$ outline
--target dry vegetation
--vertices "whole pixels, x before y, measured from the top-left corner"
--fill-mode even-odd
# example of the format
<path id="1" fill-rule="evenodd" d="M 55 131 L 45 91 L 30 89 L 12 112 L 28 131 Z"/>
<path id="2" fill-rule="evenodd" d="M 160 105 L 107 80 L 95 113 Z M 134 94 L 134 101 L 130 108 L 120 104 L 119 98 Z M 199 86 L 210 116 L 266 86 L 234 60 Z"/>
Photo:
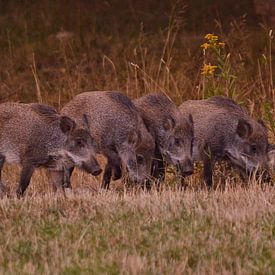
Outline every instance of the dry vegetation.
<path id="1" fill-rule="evenodd" d="M 168 95 L 178 104 L 183 100 L 192 98 L 196 99 L 216 94 L 229 95 L 241 104 L 245 105 L 253 116 L 264 118 L 269 129 L 270 141 L 275 142 L 274 99 L 274 33 L 265 25 L 251 27 L 244 16 L 229 19 L 225 25 L 207 17 L 199 17 L 209 27 L 191 30 L 186 27 L 194 24 L 182 2 L 164 1 L 129 1 L 128 5 L 118 0 L 96 4 L 84 1 L 51 1 L 21 2 L 20 6 L 13 1 L 0 2 L 0 91 L 1 101 L 40 101 L 60 108 L 75 94 L 85 90 L 121 90 L 133 98 L 152 91 L 162 91 Z M 20 200 L 5 197 L 0 200 L 0 273 L 62 273 L 66 274 L 93 273 L 169 274 L 198 273 L 275 274 L 275 194 L 273 186 L 264 186 L 253 179 L 243 185 L 237 174 L 221 166 L 216 172 L 215 180 L 220 189 L 208 192 L 201 188 L 200 167 L 189 180 L 190 188 L 183 192 L 176 189 L 177 180 L 170 171 L 164 190 L 159 193 L 155 191 L 148 193 L 113 183 L 111 192 L 99 192 L 99 180 L 79 171 L 73 175 L 73 190 L 67 192 L 66 197 L 61 194 L 52 194 L 43 170 L 37 172 L 24 199 Z M 217 65 L 220 61 L 215 53 L 208 51 L 204 57 L 201 46 L 204 41 L 204 33 L 215 32 L 225 44 L 221 57 L 224 63 L 215 75 L 201 76 L 203 62 Z M 3 177 L 13 195 L 18 175 L 18 167 L 5 166 Z M 192 1 L 195 9 L 197 1 Z"/>

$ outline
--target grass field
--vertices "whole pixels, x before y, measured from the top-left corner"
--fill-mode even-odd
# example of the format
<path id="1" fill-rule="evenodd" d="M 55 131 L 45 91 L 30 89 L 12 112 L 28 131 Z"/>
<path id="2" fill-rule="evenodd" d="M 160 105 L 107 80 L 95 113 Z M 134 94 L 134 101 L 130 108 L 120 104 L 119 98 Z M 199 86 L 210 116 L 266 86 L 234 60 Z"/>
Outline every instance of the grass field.
<path id="1" fill-rule="evenodd" d="M 161 274 L 181 274 L 185 273 L 210 274 L 218 273 L 229 274 L 274 274 L 275 266 L 274 255 L 275 235 L 275 198 L 274 187 L 267 187 L 263 189 L 258 185 L 251 182 L 248 187 L 226 187 L 224 191 L 210 191 L 190 189 L 184 192 L 168 188 L 160 193 L 153 191 L 149 193 L 138 190 L 113 190 L 101 193 L 93 189 L 87 183 L 74 186 L 74 191 L 68 192 L 66 199 L 61 195 L 52 194 L 48 189 L 43 195 L 43 187 L 37 184 L 43 177 L 38 174 L 35 183 L 26 197 L 22 200 L 4 198 L 0 202 L 1 233 L 0 244 L 0 272 L 13 274 L 23 272 L 27 274 L 45 273 L 50 274 L 107 274 Z M 98 185 L 94 183 L 94 188 Z"/>
<path id="2" fill-rule="evenodd" d="M 200 1 L 195 0 L 190 4 L 191 10 L 185 6 L 186 1 L 129 1 L 127 5 L 122 0 L 106 1 L 1 1 L 0 6 L 0 101 L 41 102 L 51 104 L 59 109 L 76 94 L 88 90 L 119 90 L 134 98 L 153 91 L 162 91 L 178 104 L 187 99 L 198 99 L 220 94 L 229 96 L 247 108 L 252 117 L 264 119 L 269 131 L 269 141 L 275 143 L 274 30 L 264 24 L 251 24 L 249 0 L 243 1 L 239 7 L 247 12 L 247 16 L 235 11 L 230 3 L 225 8 L 236 17 L 226 17 L 223 22 L 214 18 L 222 18 L 226 11 L 219 16 L 211 18 L 212 9 L 201 10 Z M 9 189 L 10 198 L 4 196 L 0 201 L 0 273 L 7 274 L 80 274 L 181 274 L 185 273 L 208 274 L 275 274 L 275 188 L 252 179 L 244 183 L 235 171 L 227 171 L 223 165 L 214 171 L 217 190 L 207 191 L 202 186 L 201 167 L 188 179 L 189 187 L 184 191 L 177 190 L 177 178 L 170 172 L 161 192 L 148 192 L 124 186 L 120 183 L 113 183 L 110 192 L 99 191 L 100 180 L 79 171 L 73 174 L 73 190 L 67 190 L 65 194 L 53 194 L 44 171 L 37 171 L 23 200 L 17 200 L 14 195 L 19 172 L 18 167 L 5 166 L 3 178 Z M 203 37 L 208 33 L 217 33 L 220 44 L 203 51 L 202 44 L 210 42 Z M 217 66 L 213 73 L 202 74 L 203 65 Z"/>

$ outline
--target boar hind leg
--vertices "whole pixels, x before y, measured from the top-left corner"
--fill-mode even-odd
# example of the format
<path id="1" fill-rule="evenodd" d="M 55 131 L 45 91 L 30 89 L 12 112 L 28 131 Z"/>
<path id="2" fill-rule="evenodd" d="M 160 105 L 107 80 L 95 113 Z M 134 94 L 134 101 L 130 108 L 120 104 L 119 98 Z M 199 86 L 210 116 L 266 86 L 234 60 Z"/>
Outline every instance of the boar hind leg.
<path id="1" fill-rule="evenodd" d="M 30 182 L 30 180 L 34 171 L 34 166 L 28 165 L 23 165 L 20 176 L 20 179 L 18 188 L 16 192 L 18 198 L 20 198 L 22 197 Z"/>

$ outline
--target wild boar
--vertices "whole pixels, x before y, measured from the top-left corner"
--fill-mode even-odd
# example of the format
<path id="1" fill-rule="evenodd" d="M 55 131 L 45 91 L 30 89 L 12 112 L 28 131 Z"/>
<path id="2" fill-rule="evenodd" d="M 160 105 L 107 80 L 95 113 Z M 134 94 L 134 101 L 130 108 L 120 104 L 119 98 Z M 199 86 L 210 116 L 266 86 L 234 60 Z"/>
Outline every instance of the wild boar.
<path id="1" fill-rule="evenodd" d="M 85 114 L 89 119 L 89 126 L 90 132 L 97 144 L 97 148 L 96 153 L 104 155 L 107 159 L 107 163 L 104 172 L 102 183 L 102 188 L 109 188 L 111 177 L 114 181 L 121 177 L 121 166 L 126 167 L 130 178 L 137 182 L 143 182 L 149 177 L 148 172 L 151 168 L 151 161 L 154 149 L 154 144 L 153 139 L 148 132 L 134 105 L 128 97 L 119 92 L 105 91 L 95 91 L 91 92 L 85 92 L 76 96 L 62 109 L 61 113 L 71 117 L 77 121 L 77 123 L 81 123 L 81 117 Z M 72 174 L 72 168 L 68 175 Z"/>
<path id="2" fill-rule="evenodd" d="M 242 173 L 249 174 L 262 169 L 264 171 L 264 177 L 267 181 L 270 177 L 266 171 L 267 167 L 267 155 L 268 145 L 267 132 L 266 128 L 261 120 L 257 121 L 251 118 L 247 113 L 244 108 L 238 105 L 232 100 L 225 97 L 218 96 L 203 100 L 190 100 L 181 104 L 180 109 L 183 115 L 191 114 L 193 116 L 195 137 L 197 145 L 195 146 L 193 154 L 194 161 L 202 161 L 204 165 L 204 179 L 208 187 L 212 187 L 212 171 L 216 161 L 226 159 L 230 161 L 235 166 L 239 168 Z"/>
<path id="3" fill-rule="evenodd" d="M 27 188 L 35 168 L 38 167 L 45 167 L 54 172 L 59 180 L 62 180 L 63 169 L 73 166 L 78 166 L 93 174 L 97 174 L 101 172 L 99 165 L 95 157 L 92 139 L 87 130 L 77 128 L 75 122 L 67 116 L 62 116 L 53 108 L 49 106 L 40 104 L 4 103 L 0 105 L 0 179 L 2 187 L 4 186 L 1 179 L 1 171 L 5 161 L 9 163 L 19 163 L 22 167 L 17 193 L 18 198 L 22 196 Z M 62 186 L 63 183 L 55 180 L 56 184 Z"/>
<path id="4" fill-rule="evenodd" d="M 193 121 L 191 115 L 184 117 L 180 112 L 177 106 L 166 96 L 160 93 L 152 93 L 144 96 L 133 101 L 141 116 L 145 124 L 155 141 L 155 150 L 152 168 L 152 176 L 160 181 L 164 179 L 165 173 L 164 160 L 171 164 L 175 165 L 181 173 L 183 177 L 193 174 L 192 150 L 193 138 L 194 138 Z"/>

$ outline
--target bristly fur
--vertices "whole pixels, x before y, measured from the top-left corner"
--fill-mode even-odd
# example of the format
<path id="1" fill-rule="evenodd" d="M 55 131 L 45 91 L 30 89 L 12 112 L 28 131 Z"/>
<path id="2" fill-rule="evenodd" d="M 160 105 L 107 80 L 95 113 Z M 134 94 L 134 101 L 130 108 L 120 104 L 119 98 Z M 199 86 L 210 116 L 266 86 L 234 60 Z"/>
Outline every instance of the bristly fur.
<path id="1" fill-rule="evenodd" d="M 50 121 L 54 121 L 58 120 L 60 116 L 56 109 L 48 105 L 40 104 L 36 103 L 33 103 L 29 104 L 30 108 L 37 114 L 41 116 L 42 118 L 48 120 L 50 123 Z"/>
<path id="2" fill-rule="evenodd" d="M 159 168 L 154 168 L 152 173 L 154 177 L 156 177 L 162 180 L 164 175 L 163 157 L 171 164 L 181 167 L 180 170 L 185 174 L 193 172 L 193 166 L 191 163 L 191 145 L 193 138 L 193 123 L 191 117 L 182 117 L 182 116 L 177 106 L 165 95 L 161 93 L 151 93 L 134 100 L 134 103 L 143 119 L 146 126 L 154 138 L 156 146 L 155 159 L 159 159 L 152 165 L 155 167 L 161 167 L 162 171 L 161 173 Z"/>
<path id="3" fill-rule="evenodd" d="M 130 177 L 132 172 L 132 180 L 137 174 L 138 166 L 136 166 L 136 152 L 137 148 L 147 148 L 149 153 L 151 147 L 154 148 L 154 142 L 144 126 L 137 109 L 130 99 L 125 95 L 119 92 L 109 91 L 93 91 L 82 93 L 76 96 L 62 109 L 61 113 L 69 116 L 79 123 L 83 123 L 83 115 L 89 118 L 89 124 L 85 123 L 90 128 L 90 132 L 96 143 L 98 148 L 98 152 L 104 155 L 108 161 L 104 173 L 102 187 L 108 188 L 111 178 L 118 179 L 121 175 L 121 164 L 128 169 Z M 147 143 L 146 146 L 139 146 L 143 142 Z M 144 176 L 143 174 L 140 178 Z"/>
<path id="4" fill-rule="evenodd" d="M 68 117 L 62 116 L 53 108 L 49 106 L 35 103 L 34 104 L 14 103 L 4 103 L 0 105 L 0 159 L 1 163 L 0 172 L 5 161 L 9 163 L 19 163 L 22 167 L 19 186 L 17 192 L 17 196 L 22 196 L 28 185 L 33 172 L 35 168 L 40 166 L 61 171 L 66 167 L 75 165 L 77 160 L 81 159 L 81 163 L 77 163 L 80 167 L 84 166 L 93 171 L 93 167 L 98 170 L 98 164 L 94 161 L 93 150 L 90 134 L 84 128 L 81 133 L 75 127 L 75 123 Z M 76 144 L 81 141 L 81 147 Z M 62 182 L 58 184 L 62 186 Z"/>
<path id="5" fill-rule="evenodd" d="M 194 156 L 195 160 L 200 160 L 204 162 L 204 166 L 205 180 L 210 187 L 212 184 L 212 168 L 215 162 L 220 159 L 227 159 L 231 157 L 231 161 L 241 169 L 245 171 L 248 169 L 253 170 L 253 167 L 261 166 L 264 170 L 267 165 L 267 157 L 266 155 L 268 142 L 267 139 L 267 132 L 265 126 L 249 116 L 246 110 L 231 99 L 224 97 L 217 96 L 204 100 L 189 100 L 183 103 L 180 107 L 182 114 L 192 114 L 194 122 L 195 136 L 197 144 Z M 256 155 L 254 156 L 249 152 L 250 148 L 255 147 Z M 255 165 L 258 160 L 259 165 Z"/>
<path id="6" fill-rule="evenodd" d="M 133 111 L 135 111 L 135 107 L 131 100 L 126 96 L 123 94 L 119 92 L 111 92 L 107 91 L 106 94 L 109 97 L 114 101 L 114 103 L 119 105 L 123 108 L 126 107 Z"/>
<path id="7" fill-rule="evenodd" d="M 243 112 L 247 114 L 247 110 L 243 107 L 239 105 L 233 100 L 229 98 L 222 96 L 213 96 L 215 97 L 211 97 L 206 100 L 209 103 L 213 104 L 222 108 L 230 109 L 235 110 L 239 110 L 237 111 Z"/>

